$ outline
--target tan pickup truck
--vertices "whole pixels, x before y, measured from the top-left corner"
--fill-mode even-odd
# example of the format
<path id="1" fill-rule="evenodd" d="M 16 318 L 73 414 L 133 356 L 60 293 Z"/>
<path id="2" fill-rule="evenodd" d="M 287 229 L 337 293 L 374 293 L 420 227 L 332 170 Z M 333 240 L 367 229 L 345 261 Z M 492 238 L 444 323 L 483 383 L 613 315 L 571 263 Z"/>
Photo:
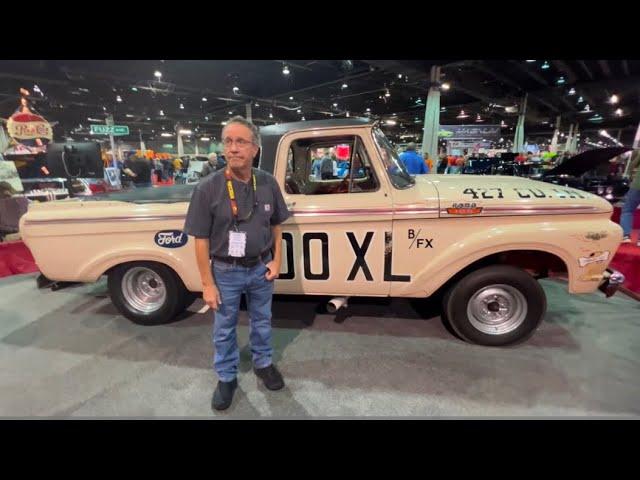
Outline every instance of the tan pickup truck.
<path id="1" fill-rule="evenodd" d="M 484 345 L 505 345 L 526 339 L 545 317 L 546 297 L 537 279 L 554 272 L 565 272 L 570 294 L 590 293 L 599 288 L 610 296 L 623 278 L 607 268 L 622 238 L 621 228 L 610 220 L 613 208 L 607 201 L 583 191 L 517 177 L 458 175 L 408 175 L 391 144 L 373 122 L 362 119 L 340 119 L 275 125 L 261 128 L 262 147 L 255 166 L 274 173 L 293 215 L 283 226 L 283 266 L 275 287 L 276 293 L 330 296 L 329 310 L 341 308 L 351 296 L 429 297 L 437 294 L 443 298 L 443 316 L 463 340 Z M 32 206 L 21 220 L 21 232 L 43 275 L 52 280 L 66 282 L 94 282 L 106 274 L 112 299 L 124 316 L 139 323 L 154 324 L 170 321 L 193 302 L 201 289 L 193 242 L 182 230 L 193 184 L 112 194 L 88 199 L 53 202 Z M 319 171 L 319 157 L 336 152 L 333 172 Z"/>

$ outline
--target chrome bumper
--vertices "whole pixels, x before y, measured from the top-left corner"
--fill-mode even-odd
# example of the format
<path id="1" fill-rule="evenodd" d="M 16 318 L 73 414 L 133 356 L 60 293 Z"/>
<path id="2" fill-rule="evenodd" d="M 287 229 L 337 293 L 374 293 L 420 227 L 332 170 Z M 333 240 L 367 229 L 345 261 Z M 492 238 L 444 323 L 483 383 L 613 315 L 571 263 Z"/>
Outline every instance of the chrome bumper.
<path id="1" fill-rule="evenodd" d="M 615 270 L 611 269 L 607 269 L 604 273 L 604 281 L 599 285 L 598 289 L 604 293 L 607 298 L 615 294 L 619 287 L 619 286 L 623 284 L 625 280 L 625 276 L 621 273 Z"/>

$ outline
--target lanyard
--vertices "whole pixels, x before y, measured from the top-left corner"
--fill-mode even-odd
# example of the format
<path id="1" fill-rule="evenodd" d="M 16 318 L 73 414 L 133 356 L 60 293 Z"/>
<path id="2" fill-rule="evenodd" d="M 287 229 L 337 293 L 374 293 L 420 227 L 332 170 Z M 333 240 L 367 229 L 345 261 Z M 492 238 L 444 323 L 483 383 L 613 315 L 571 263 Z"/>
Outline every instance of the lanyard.
<path id="1" fill-rule="evenodd" d="M 234 218 L 234 223 L 237 228 L 239 221 L 247 221 L 252 215 L 257 205 L 256 184 L 256 178 L 254 173 L 252 173 L 253 184 L 254 204 L 252 209 L 248 216 L 245 218 L 238 220 L 238 207 L 232 182 L 232 178 L 230 170 L 227 168 L 225 171 L 225 176 L 227 185 L 227 189 L 230 201 L 232 213 Z"/>

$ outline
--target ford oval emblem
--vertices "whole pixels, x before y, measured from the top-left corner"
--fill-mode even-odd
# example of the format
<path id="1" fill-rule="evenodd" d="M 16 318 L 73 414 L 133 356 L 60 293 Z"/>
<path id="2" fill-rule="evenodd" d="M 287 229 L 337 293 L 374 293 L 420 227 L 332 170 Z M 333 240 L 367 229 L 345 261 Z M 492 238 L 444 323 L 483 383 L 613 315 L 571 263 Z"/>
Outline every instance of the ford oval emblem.
<path id="1" fill-rule="evenodd" d="M 164 230 L 156 233 L 155 238 L 155 243 L 159 246 L 165 248 L 178 248 L 183 246 L 187 244 L 188 240 L 188 235 L 184 232 L 180 230 Z"/>

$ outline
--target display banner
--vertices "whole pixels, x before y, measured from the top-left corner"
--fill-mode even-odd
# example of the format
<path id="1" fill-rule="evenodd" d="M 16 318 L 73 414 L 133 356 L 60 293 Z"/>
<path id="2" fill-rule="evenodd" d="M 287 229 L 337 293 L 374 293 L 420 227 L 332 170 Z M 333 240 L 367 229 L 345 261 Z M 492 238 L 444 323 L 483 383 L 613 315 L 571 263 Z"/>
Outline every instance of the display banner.
<path id="1" fill-rule="evenodd" d="M 447 139 L 488 139 L 488 140 L 500 138 L 500 125 L 441 125 L 438 135 L 439 137 Z"/>

